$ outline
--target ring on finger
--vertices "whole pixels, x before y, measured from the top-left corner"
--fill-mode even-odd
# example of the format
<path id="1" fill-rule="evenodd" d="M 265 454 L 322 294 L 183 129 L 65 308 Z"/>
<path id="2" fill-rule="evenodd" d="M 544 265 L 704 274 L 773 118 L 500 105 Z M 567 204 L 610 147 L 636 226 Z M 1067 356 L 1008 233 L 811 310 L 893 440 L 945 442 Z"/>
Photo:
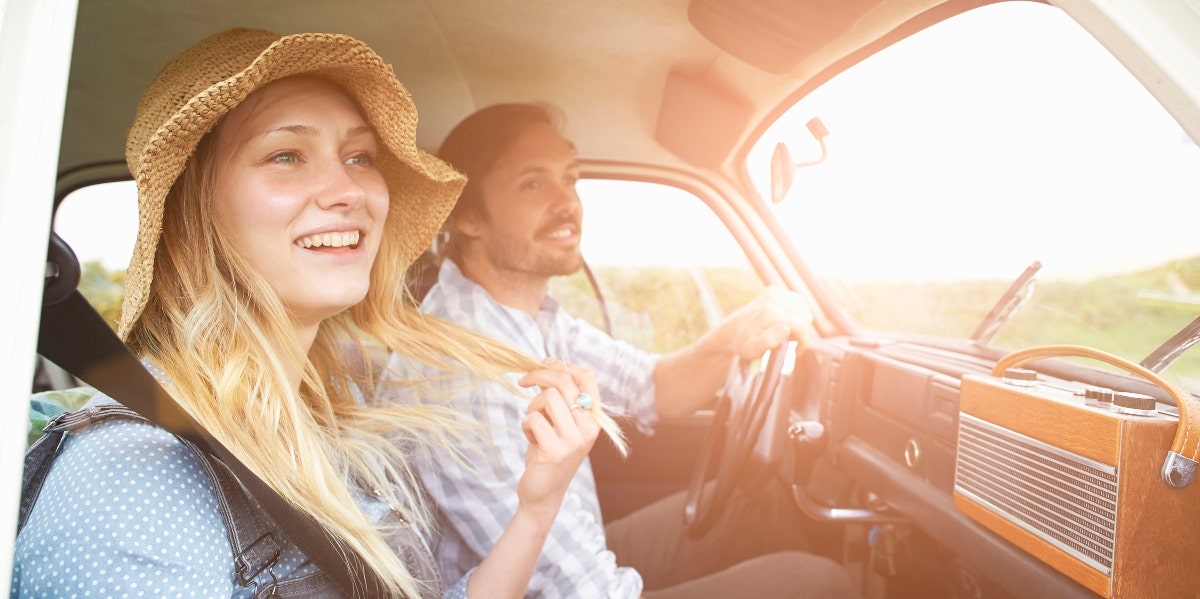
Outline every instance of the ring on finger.
<path id="1" fill-rule="evenodd" d="M 591 396 L 585 392 L 581 392 L 577 398 L 572 408 L 586 411 L 590 410 L 594 404 L 594 402 Z"/>

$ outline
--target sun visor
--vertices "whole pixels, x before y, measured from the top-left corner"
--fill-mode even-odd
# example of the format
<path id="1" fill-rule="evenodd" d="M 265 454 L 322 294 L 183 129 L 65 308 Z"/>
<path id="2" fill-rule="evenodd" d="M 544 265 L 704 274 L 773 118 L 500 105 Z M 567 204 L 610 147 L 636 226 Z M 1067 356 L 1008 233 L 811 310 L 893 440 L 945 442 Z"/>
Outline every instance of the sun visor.
<path id="1" fill-rule="evenodd" d="M 672 70 L 666 79 L 655 138 L 662 146 L 690 164 L 700 167 L 719 168 L 748 128 L 754 109 L 750 102 L 727 87 L 717 82 Z"/>
<path id="2" fill-rule="evenodd" d="M 733 56 L 768 73 L 783 74 L 792 72 L 808 57 L 851 29 L 860 18 L 873 8 L 881 4 L 881 0 L 691 0 L 688 11 L 688 18 L 697 31 L 718 47 Z"/>

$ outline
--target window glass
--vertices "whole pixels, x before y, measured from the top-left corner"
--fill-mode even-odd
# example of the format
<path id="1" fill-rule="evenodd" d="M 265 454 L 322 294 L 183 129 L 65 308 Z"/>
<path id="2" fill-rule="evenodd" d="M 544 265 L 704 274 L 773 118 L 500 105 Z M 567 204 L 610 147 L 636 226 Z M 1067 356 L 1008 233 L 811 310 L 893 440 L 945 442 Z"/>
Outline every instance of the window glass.
<path id="1" fill-rule="evenodd" d="M 614 336 L 654 352 L 667 352 L 684 347 L 710 329 L 722 317 L 752 299 L 764 287 L 737 243 L 716 215 L 696 196 L 669 186 L 629 181 L 583 180 L 578 187 L 584 207 L 582 251 L 599 284 Z M 551 295 L 560 301 L 568 313 L 585 319 L 603 330 L 605 326 L 599 301 L 583 271 L 572 276 L 555 278 L 551 284 Z"/>
<path id="2" fill-rule="evenodd" d="M 585 211 L 582 250 L 599 283 L 614 335 L 649 351 L 664 352 L 680 348 L 700 337 L 727 313 L 743 305 L 761 290 L 763 284 L 748 264 L 744 253 L 715 214 L 696 196 L 669 186 L 629 181 L 585 180 L 578 184 Z M 125 269 L 131 256 L 137 228 L 136 190 L 132 181 L 88 186 L 65 197 L 55 216 L 54 230 L 72 247 L 84 268 L 80 291 L 113 326 L 117 322 L 122 299 Z M 551 292 L 571 315 L 581 317 L 603 330 L 606 326 L 597 297 L 584 272 L 552 281 Z"/>
<path id="3" fill-rule="evenodd" d="M 814 159 L 822 153 L 804 123 L 819 116 L 828 129 L 828 158 L 818 165 L 796 169 L 792 191 L 773 210 L 821 282 L 854 320 L 868 328 L 966 339 L 972 336 L 1011 282 L 1035 261 L 1041 264 L 1031 298 L 998 330 L 992 345 L 1010 349 L 1043 344 L 1082 344 L 1139 362 L 1200 313 L 1200 236 L 1195 235 L 1200 150 L 1163 108 L 1117 60 L 1060 10 L 1041 3 L 1005 2 L 976 9 L 924 30 L 847 70 L 798 102 L 767 132 L 749 155 L 747 167 L 765 197 L 769 197 L 771 151 L 778 141 L 787 141 L 796 162 Z M 1167 370 L 1168 377 L 1200 392 L 1200 350 L 1192 350 Z"/>
<path id="4" fill-rule="evenodd" d="M 79 289 L 81 293 L 115 329 L 123 297 L 125 272 L 133 252 L 138 223 L 136 186 L 130 180 L 88 186 L 75 191 L 63 199 L 55 214 L 53 229 L 73 250 L 83 269 Z"/>

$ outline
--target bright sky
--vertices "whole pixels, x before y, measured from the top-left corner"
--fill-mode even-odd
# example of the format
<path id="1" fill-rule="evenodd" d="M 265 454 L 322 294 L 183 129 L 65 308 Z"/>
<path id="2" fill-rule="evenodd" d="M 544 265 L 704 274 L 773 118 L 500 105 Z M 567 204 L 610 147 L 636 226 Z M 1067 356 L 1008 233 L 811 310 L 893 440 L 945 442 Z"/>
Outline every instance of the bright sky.
<path id="1" fill-rule="evenodd" d="M 136 190 L 132 182 L 116 182 L 87 187 L 77 191 L 65 198 L 56 215 L 54 229 L 73 249 L 81 263 L 98 260 L 108 269 L 119 269 L 127 267 L 133 250 L 137 228 Z"/>
<path id="2" fill-rule="evenodd" d="M 1195 174 L 1200 171 L 1200 150 L 1118 62 L 1059 10 L 1030 2 L 982 8 L 922 33 L 861 64 L 803 100 L 769 132 L 749 160 L 754 178 L 765 188 L 771 147 L 786 136 L 797 160 L 807 160 L 819 153 L 802 124 L 817 115 L 828 125 L 830 158 L 823 165 L 798 170 L 792 194 L 775 210 L 802 252 L 819 271 L 845 278 L 897 278 L 1014 277 L 1034 259 L 1044 262 L 1043 276 L 1084 276 L 1159 264 L 1166 258 L 1200 254 L 1200 237 L 1193 232 L 1200 212 Z M 714 215 L 685 193 L 661 187 L 597 181 L 580 185 L 588 210 L 583 249 L 593 264 L 728 264 L 740 258 Z M 55 227 L 83 260 L 99 259 L 110 269 L 126 266 L 136 230 L 132 183 L 118 183 L 86 190 L 92 197 L 69 197 Z M 845 244 L 850 235 L 861 241 L 858 252 Z"/>

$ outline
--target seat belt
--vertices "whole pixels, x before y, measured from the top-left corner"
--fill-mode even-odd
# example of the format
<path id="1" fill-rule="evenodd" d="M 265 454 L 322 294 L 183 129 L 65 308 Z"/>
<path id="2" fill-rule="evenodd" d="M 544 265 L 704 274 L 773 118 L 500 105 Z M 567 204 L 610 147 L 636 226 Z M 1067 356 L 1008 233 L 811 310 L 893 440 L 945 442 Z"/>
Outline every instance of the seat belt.
<path id="1" fill-rule="evenodd" d="M 291 540 L 323 571 L 339 584 L 348 595 L 353 591 L 368 597 L 384 596 L 383 585 L 374 571 L 366 567 L 360 556 L 336 542 L 315 519 L 294 507 L 256 475 L 187 413 L 157 381 L 77 289 L 80 273 L 78 260 L 67 244 L 52 231 L 47 260 L 47 272 L 38 342 L 38 353 L 93 387 L 136 412 L 158 426 L 191 443 L 223 462 Z"/>

